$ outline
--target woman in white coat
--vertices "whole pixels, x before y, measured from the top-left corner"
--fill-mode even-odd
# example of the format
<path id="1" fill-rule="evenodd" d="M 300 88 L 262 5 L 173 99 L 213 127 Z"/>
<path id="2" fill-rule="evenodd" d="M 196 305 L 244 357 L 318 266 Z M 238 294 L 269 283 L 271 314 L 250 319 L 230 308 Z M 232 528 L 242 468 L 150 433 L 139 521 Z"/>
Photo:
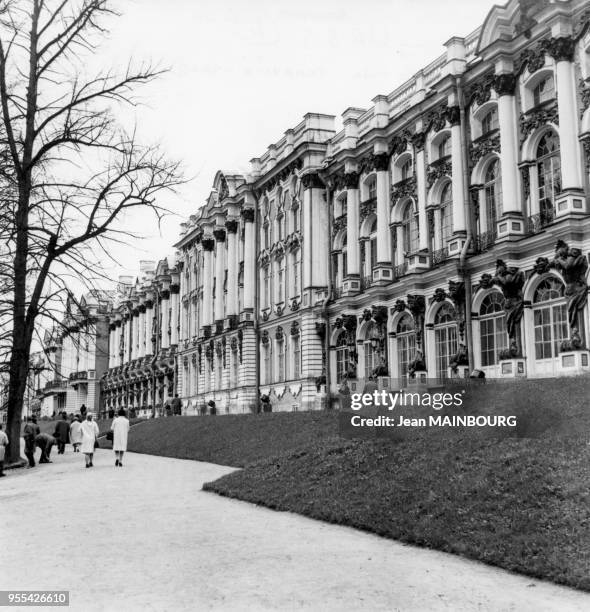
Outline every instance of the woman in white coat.
<path id="1" fill-rule="evenodd" d="M 122 459 L 124 453 L 127 449 L 128 433 L 130 425 L 126 415 L 125 411 L 122 407 L 118 412 L 118 416 L 113 421 L 111 425 L 111 429 L 113 432 L 113 447 L 116 457 L 115 466 L 119 466 L 122 467 Z"/>
<path id="2" fill-rule="evenodd" d="M 93 456 L 95 448 L 95 443 L 99 433 L 98 425 L 93 420 L 92 414 L 88 413 L 86 419 L 86 420 L 82 422 L 80 430 L 82 435 L 81 451 L 85 454 L 86 462 L 86 468 L 93 467 Z"/>

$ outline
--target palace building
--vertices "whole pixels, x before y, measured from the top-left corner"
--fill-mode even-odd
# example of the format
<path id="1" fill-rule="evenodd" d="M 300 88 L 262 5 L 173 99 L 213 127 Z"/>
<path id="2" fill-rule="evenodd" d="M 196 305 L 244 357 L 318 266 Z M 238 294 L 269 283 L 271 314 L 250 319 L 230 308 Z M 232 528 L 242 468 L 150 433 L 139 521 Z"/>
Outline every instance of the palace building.
<path id="1" fill-rule="evenodd" d="M 464 377 L 477 370 L 492 378 L 545 377 L 590 372 L 588 305 L 590 122 L 590 3 L 586 0 L 512 0 L 491 10 L 482 26 L 465 38 L 453 37 L 445 45 L 445 52 L 388 95 L 376 95 L 370 108 L 347 108 L 337 131 L 335 116 L 311 113 L 251 162 L 248 174 L 218 171 L 205 205 L 182 226 L 175 261 L 141 262 L 139 278 L 122 277 L 109 307 L 108 369 L 102 377 L 103 413 L 124 407 L 139 415 L 162 415 L 176 393 L 182 398 L 184 415 L 318 409 L 344 384 L 362 384 L 369 377 L 392 387 L 432 378 Z M 98 377 L 99 367 L 60 358 L 62 375 L 56 381 L 57 406 L 77 407 L 85 388 L 91 403 L 90 370 Z M 94 322 L 93 315 L 70 326 L 71 334 Z M 70 399 L 70 388 L 78 389 L 76 399 Z"/>
<path id="2" fill-rule="evenodd" d="M 176 383 L 176 356 L 179 339 L 179 273 L 176 266 L 171 266 L 166 259 L 158 262 L 140 261 L 140 275 L 136 278 L 125 276 L 120 277 L 110 314 L 108 369 L 102 378 L 102 389 L 105 415 L 124 407 L 133 416 L 162 416 L 168 402 L 172 400 Z"/>

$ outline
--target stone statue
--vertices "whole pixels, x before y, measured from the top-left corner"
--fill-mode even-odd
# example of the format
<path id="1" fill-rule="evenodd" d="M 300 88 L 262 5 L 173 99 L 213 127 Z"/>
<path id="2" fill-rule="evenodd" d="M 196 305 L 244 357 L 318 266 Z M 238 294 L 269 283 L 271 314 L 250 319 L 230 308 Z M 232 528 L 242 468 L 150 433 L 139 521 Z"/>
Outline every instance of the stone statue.
<path id="1" fill-rule="evenodd" d="M 566 286 L 564 294 L 567 300 L 568 320 L 571 332 L 577 325 L 577 320 L 578 312 L 584 308 L 587 302 L 587 296 L 588 286 L 586 280 L 586 274 L 588 267 L 588 261 L 579 248 L 571 248 L 564 241 L 560 240 L 556 244 L 556 249 L 555 256 L 551 264 L 552 267 L 560 271 L 563 276 Z"/>
<path id="2" fill-rule="evenodd" d="M 518 327 L 523 315 L 523 294 L 522 290 L 525 280 L 524 273 L 516 267 L 508 267 L 503 260 L 498 259 L 496 263 L 496 271 L 494 279 L 494 283 L 501 287 L 505 300 L 504 305 L 506 316 L 506 325 L 508 334 L 510 339 L 515 341 L 518 336 Z"/>
<path id="3" fill-rule="evenodd" d="M 458 347 L 457 353 L 454 355 L 449 364 L 451 368 L 452 372 L 456 374 L 458 372 L 458 368 L 461 364 L 463 366 L 468 365 L 468 361 L 467 348 L 465 344 L 461 342 Z"/>
<path id="4" fill-rule="evenodd" d="M 426 371 L 426 366 L 423 351 L 418 348 L 415 353 L 413 360 L 408 363 L 408 375 L 413 379 L 418 371 Z"/>

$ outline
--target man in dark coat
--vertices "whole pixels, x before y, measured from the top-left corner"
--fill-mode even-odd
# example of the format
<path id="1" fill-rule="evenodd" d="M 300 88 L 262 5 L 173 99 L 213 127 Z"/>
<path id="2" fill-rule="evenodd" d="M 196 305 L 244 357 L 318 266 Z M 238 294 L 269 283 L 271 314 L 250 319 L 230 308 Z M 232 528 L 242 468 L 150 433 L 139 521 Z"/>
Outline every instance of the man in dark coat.
<path id="1" fill-rule="evenodd" d="M 25 443 L 25 454 L 29 462 L 29 468 L 35 467 L 35 461 L 34 457 L 35 451 L 35 438 L 40 433 L 40 429 L 36 422 L 36 418 L 33 416 L 29 416 L 23 432 L 23 435 Z"/>
<path id="2" fill-rule="evenodd" d="M 181 415 L 182 413 L 182 402 L 179 397 L 177 393 L 171 403 L 173 416 L 174 415 Z"/>
<path id="3" fill-rule="evenodd" d="M 69 441 L 69 432 L 70 428 L 69 424 L 67 420 L 67 415 L 64 411 L 62 414 L 62 419 L 57 422 L 55 427 L 54 434 L 55 439 L 56 437 L 58 448 L 58 454 L 64 454 L 65 450 L 65 446 Z"/>
<path id="4" fill-rule="evenodd" d="M 39 433 L 35 438 L 35 442 L 37 446 L 41 449 L 41 455 L 39 463 L 51 463 L 50 458 L 51 449 L 56 441 L 54 437 L 49 434 L 45 433 Z"/>

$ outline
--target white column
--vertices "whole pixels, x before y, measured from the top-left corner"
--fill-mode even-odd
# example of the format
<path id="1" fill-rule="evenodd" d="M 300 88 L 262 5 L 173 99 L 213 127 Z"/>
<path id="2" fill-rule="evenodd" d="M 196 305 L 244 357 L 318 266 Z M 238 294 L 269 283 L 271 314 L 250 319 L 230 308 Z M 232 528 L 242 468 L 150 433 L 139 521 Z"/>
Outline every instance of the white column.
<path id="1" fill-rule="evenodd" d="M 178 345 L 179 337 L 178 339 L 179 331 L 178 333 L 179 319 L 179 293 L 180 289 L 178 285 L 172 285 L 170 290 L 171 294 L 170 301 L 171 309 L 171 313 L 172 317 L 170 323 L 171 331 L 171 335 L 170 344 L 174 346 Z"/>
<path id="2" fill-rule="evenodd" d="M 225 269 L 224 262 L 225 238 L 225 230 L 221 229 L 215 229 L 214 234 L 216 242 L 215 257 L 215 270 L 216 286 L 214 314 L 215 322 L 224 320 L 224 273 Z"/>
<path id="3" fill-rule="evenodd" d="M 225 225 L 227 232 L 228 247 L 227 254 L 228 288 L 226 308 L 228 317 L 229 316 L 238 314 L 238 268 L 239 264 L 237 256 L 238 224 L 236 220 L 228 220 Z"/>
<path id="4" fill-rule="evenodd" d="M 215 245 L 213 238 L 208 237 L 202 239 L 203 252 L 204 258 L 204 267 L 202 309 L 202 323 L 203 327 L 212 325 L 213 320 L 213 313 L 211 309 L 211 298 L 213 290 L 213 286 L 212 251 Z"/>
<path id="5" fill-rule="evenodd" d="M 317 178 L 312 189 L 308 190 L 311 194 L 311 219 L 312 233 L 308 234 L 311 238 L 312 245 L 311 248 L 312 257 L 311 262 L 311 286 L 316 287 L 327 287 L 328 283 L 328 276 L 330 252 L 330 238 L 327 233 L 329 209 L 328 204 L 325 198 L 325 189 L 323 183 Z"/>
<path id="6" fill-rule="evenodd" d="M 312 286 L 312 263 L 313 241 L 307 237 L 313 236 L 312 227 L 312 191 L 311 187 L 313 179 L 310 178 L 311 175 L 306 175 L 303 179 L 304 192 L 303 192 L 302 221 L 303 234 L 304 238 L 302 248 L 302 263 L 303 271 L 302 286 L 304 290 Z"/>
<path id="7" fill-rule="evenodd" d="M 415 159 L 418 207 L 419 239 L 419 249 L 424 250 L 428 249 L 428 227 L 426 210 L 427 202 L 427 189 L 426 178 L 425 155 L 423 145 L 422 148 L 416 148 Z"/>
<path id="8" fill-rule="evenodd" d="M 132 359 L 137 359 L 139 356 L 139 312 L 135 311 L 133 315 L 132 325 L 133 333 L 133 344 L 132 351 L 133 349 Z"/>
<path id="9" fill-rule="evenodd" d="M 501 148 L 500 153 L 502 193 L 502 213 L 515 212 L 522 213 L 518 177 L 518 151 L 519 147 L 518 138 L 519 130 L 518 128 L 516 102 L 514 91 L 516 84 L 516 78 L 512 73 L 497 74 L 494 83 L 494 87 L 498 96 L 498 114 Z M 491 231 L 496 228 L 487 228 Z M 486 213 L 482 208 L 482 213 Z"/>
<path id="10" fill-rule="evenodd" d="M 170 295 L 169 290 L 163 290 L 161 296 L 160 307 L 162 316 L 161 319 L 161 327 L 160 331 L 161 337 L 161 348 L 164 349 L 168 348 L 170 344 L 169 339 L 168 331 L 169 325 L 169 307 L 170 301 L 169 299 Z"/>
<path id="11" fill-rule="evenodd" d="M 560 153 L 561 157 L 562 189 L 582 189 L 583 183 L 581 148 L 578 139 L 578 111 L 576 97 L 576 83 L 573 59 L 575 46 L 571 38 L 562 37 L 553 39 L 550 52 L 556 62 L 556 84 L 559 119 Z"/>
<path id="12" fill-rule="evenodd" d="M 463 184 L 464 176 L 464 170 L 461 143 L 462 145 L 461 128 L 459 121 L 459 112 L 451 113 L 452 120 L 451 131 L 452 163 L 452 186 L 453 208 L 453 232 L 466 232 L 465 215 L 465 208 Z"/>
<path id="13" fill-rule="evenodd" d="M 146 354 L 145 331 L 146 314 L 145 305 L 142 305 L 139 315 L 138 320 L 138 341 L 139 345 L 138 356 L 139 358 L 143 358 Z"/>
<path id="14" fill-rule="evenodd" d="M 389 156 L 385 153 L 380 153 L 375 156 L 375 165 L 377 180 L 376 184 L 377 202 L 377 264 L 382 264 L 391 265 L 391 248 L 389 227 L 390 219 L 390 191 L 389 168 Z"/>
<path id="15" fill-rule="evenodd" d="M 360 275 L 360 270 L 359 245 L 358 241 L 359 235 L 359 204 L 360 200 L 358 184 L 358 173 L 354 172 L 350 172 L 345 175 L 347 190 L 347 275 Z"/>
<path id="16" fill-rule="evenodd" d="M 256 259 L 255 242 L 254 219 L 255 210 L 249 208 L 242 210 L 242 216 L 245 228 L 244 247 L 244 302 L 243 306 L 244 310 L 253 311 L 255 307 L 254 301 L 256 281 Z"/>
<path id="17" fill-rule="evenodd" d="M 153 355 L 152 338 L 152 331 L 154 311 L 153 304 L 152 300 L 148 300 L 146 304 L 146 308 L 145 319 L 146 323 L 145 330 L 145 336 L 144 340 L 145 346 L 145 355 Z"/>

